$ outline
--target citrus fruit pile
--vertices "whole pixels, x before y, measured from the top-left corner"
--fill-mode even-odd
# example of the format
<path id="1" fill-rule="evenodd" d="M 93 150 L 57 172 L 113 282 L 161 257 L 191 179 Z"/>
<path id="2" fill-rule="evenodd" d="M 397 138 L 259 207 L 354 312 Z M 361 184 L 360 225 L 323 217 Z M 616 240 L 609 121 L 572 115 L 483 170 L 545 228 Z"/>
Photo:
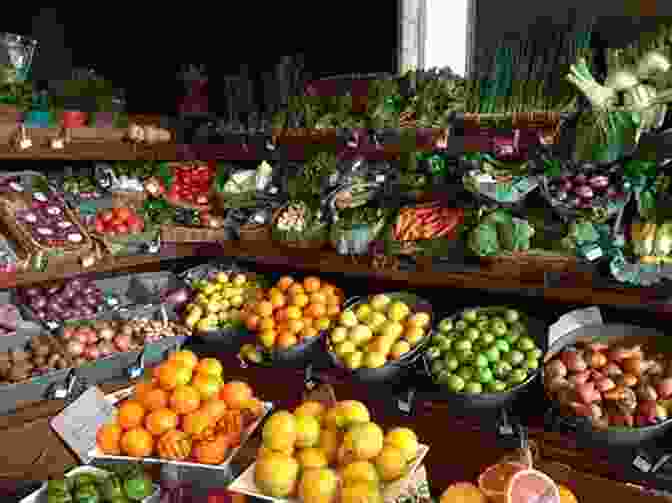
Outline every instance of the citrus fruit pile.
<path id="1" fill-rule="evenodd" d="M 336 318 L 340 315 L 344 299 L 343 292 L 338 288 L 313 276 L 306 277 L 302 282 L 289 276 L 284 276 L 271 288 L 263 293 L 263 299 L 246 304 L 243 311 L 243 320 L 250 331 L 257 333 L 259 343 L 264 350 L 279 349 L 287 349 L 318 336 L 321 331 L 328 330 Z M 241 356 L 255 362 L 261 356 L 253 353 L 255 347 L 246 347 Z"/>
<path id="2" fill-rule="evenodd" d="M 100 428 L 97 433 L 97 446 L 104 455 L 122 455 L 139 458 L 154 457 L 177 461 L 190 461 L 205 464 L 220 464 L 225 461 L 230 450 L 240 444 L 242 434 L 246 427 L 264 414 L 264 406 L 246 383 L 238 381 L 224 382 L 222 377 L 223 369 L 219 361 L 212 358 L 198 359 L 194 352 L 183 350 L 172 354 L 169 359 L 153 370 L 150 379 L 137 384 L 132 397 L 119 404 L 114 420 Z"/>
<path id="3" fill-rule="evenodd" d="M 294 412 L 280 411 L 270 416 L 263 429 L 262 442 L 254 469 L 255 484 L 261 493 L 276 498 L 287 498 L 298 488 L 298 494 L 303 503 L 317 503 L 328 501 L 342 503 L 383 502 L 382 491 L 384 484 L 400 479 L 407 474 L 410 464 L 417 458 L 420 447 L 415 433 L 407 428 L 393 428 L 385 434 L 379 425 L 371 421 L 370 413 L 363 403 L 351 400 L 338 402 L 330 409 L 318 401 L 305 401 Z"/>
<path id="4" fill-rule="evenodd" d="M 493 307 L 466 310 L 459 317 L 443 319 L 439 324 L 438 333 L 434 335 L 426 352 L 426 356 L 430 362 L 431 372 L 436 382 L 447 387 L 452 392 L 479 393 L 486 392 L 493 393 L 505 391 L 522 383 L 539 367 L 543 354 L 533 338 L 528 335 L 528 328 L 519 312 L 511 309 Z"/>
<path id="5" fill-rule="evenodd" d="M 258 286 L 251 277 L 243 273 L 234 273 L 220 272 L 211 280 L 198 280 L 191 286 L 195 291 L 195 295 L 191 302 L 185 307 L 184 322 L 187 327 L 194 329 L 198 332 L 208 332 L 222 329 L 232 325 L 240 320 L 241 309 L 246 302 L 255 299 L 258 291 Z"/>
<path id="6" fill-rule="evenodd" d="M 489 467 L 478 477 L 478 485 L 467 482 L 458 482 L 448 487 L 441 496 L 440 503 L 528 503 L 532 501 L 543 501 L 547 503 L 578 503 L 577 499 L 570 489 L 563 485 L 555 483 L 549 476 L 542 472 L 529 467 L 525 464 L 513 462 L 504 462 Z"/>
<path id="7" fill-rule="evenodd" d="M 398 360 L 423 341 L 429 330 L 431 318 L 428 312 L 415 312 L 403 301 L 395 300 L 384 294 L 374 295 L 368 302 L 361 303 L 341 313 L 338 326 L 334 328 L 329 337 L 332 350 L 349 369 L 354 370 L 361 368 L 380 368 L 390 360 Z"/>

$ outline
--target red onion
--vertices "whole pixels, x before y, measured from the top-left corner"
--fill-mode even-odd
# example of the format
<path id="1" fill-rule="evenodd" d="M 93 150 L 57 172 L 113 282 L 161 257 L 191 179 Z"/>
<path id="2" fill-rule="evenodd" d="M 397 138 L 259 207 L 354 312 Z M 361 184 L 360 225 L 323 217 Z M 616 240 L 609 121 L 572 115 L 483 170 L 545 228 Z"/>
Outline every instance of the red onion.
<path id="1" fill-rule="evenodd" d="M 579 196 L 582 199 L 590 199 L 594 197 L 594 193 L 590 186 L 586 185 L 580 185 L 582 186 L 575 187 L 574 191 L 578 197 Z"/>
<path id="2" fill-rule="evenodd" d="M 574 186 L 571 181 L 566 181 L 568 182 L 563 183 L 561 187 L 562 191 L 567 192 L 569 192 L 568 193 L 573 191 Z"/>
<path id="3" fill-rule="evenodd" d="M 29 287 L 24 290 L 24 293 L 27 297 L 32 298 L 34 297 L 43 296 L 44 293 L 42 289 L 38 287 Z"/>
<path id="4" fill-rule="evenodd" d="M 590 186 L 594 189 L 606 189 L 609 185 L 609 179 L 607 176 L 600 175 L 590 178 L 588 182 Z"/>
<path id="5" fill-rule="evenodd" d="M 73 356 L 80 356 L 83 354 L 85 347 L 82 343 L 76 340 L 72 340 L 67 344 L 66 349 L 68 353 Z"/>
<path id="6" fill-rule="evenodd" d="M 574 177 L 574 183 L 578 185 L 583 185 L 587 183 L 587 176 L 584 174 L 579 174 Z"/>
<path id="7" fill-rule="evenodd" d="M 90 345 L 85 348 L 84 353 L 83 353 L 86 358 L 90 360 L 95 360 L 101 357 L 101 353 L 97 346 Z"/>
<path id="8" fill-rule="evenodd" d="M 46 308 L 48 303 L 46 297 L 42 296 L 35 296 L 31 298 L 30 304 L 33 310 L 42 310 Z"/>

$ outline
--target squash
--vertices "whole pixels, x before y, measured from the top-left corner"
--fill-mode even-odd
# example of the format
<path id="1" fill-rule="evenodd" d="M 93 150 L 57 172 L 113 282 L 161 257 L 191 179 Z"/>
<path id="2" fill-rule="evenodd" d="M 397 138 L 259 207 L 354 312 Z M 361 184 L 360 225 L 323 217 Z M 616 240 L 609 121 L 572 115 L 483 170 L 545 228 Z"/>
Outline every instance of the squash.
<path id="1" fill-rule="evenodd" d="M 167 460 L 182 461 L 188 459 L 192 451 L 192 441 L 186 433 L 178 430 L 171 430 L 161 436 L 157 444 L 157 450 L 160 457 Z"/>

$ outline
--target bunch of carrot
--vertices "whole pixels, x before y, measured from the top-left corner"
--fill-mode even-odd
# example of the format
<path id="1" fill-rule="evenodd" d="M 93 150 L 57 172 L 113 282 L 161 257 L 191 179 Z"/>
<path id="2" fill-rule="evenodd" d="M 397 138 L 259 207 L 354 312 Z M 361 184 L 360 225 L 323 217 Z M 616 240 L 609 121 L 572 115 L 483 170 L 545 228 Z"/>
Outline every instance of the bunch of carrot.
<path id="1" fill-rule="evenodd" d="M 398 241 L 413 241 L 433 239 L 442 237 L 446 237 L 462 222 L 464 215 L 463 209 L 459 208 L 446 208 L 436 204 L 419 207 L 406 207 L 401 209 L 393 230 L 394 239 Z"/>

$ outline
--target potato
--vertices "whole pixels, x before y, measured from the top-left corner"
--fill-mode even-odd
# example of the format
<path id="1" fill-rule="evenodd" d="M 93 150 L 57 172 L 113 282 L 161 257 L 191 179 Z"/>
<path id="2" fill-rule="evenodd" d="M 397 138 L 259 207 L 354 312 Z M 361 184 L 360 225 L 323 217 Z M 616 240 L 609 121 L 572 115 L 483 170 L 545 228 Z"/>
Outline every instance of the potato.
<path id="1" fill-rule="evenodd" d="M 3 362 L 9 362 L 13 361 L 11 360 L 9 352 L 4 352 L 0 353 L 0 361 Z"/>
<path id="2" fill-rule="evenodd" d="M 34 355 L 34 356 L 39 357 L 44 357 L 48 356 L 51 352 L 51 350 L 50 346 L 42 344 L 39 344 L 32 347 Z"/>
<path id="3" fill-rule="evenodd" d="M 30 357 L 29 356 L 28 352 L 22 349 L 13 349 L 11 350 L 10 351 L 10 357 L 11 361 L 16 362 L 14 363 L 21 362 L 26 360 Z"/>
<path id="4" fill-rule="evenodd" d="M 18 362 L 13 366 L 9 372 L 8 376 L 11 381 L 16 382 L 22 381 L 28 378 L 32 370 L 32 366 L 26 362 Z"/>
<path id="5" fill-rule="evenodd" d="M 5 378 L 9 372 L 11 368 L 11 364 L 9 361 L 5 360 L 6 361 L 0 361 L 0 377 Z"/>
<path id="6" fill-rule="evenodd" d="M 32 361 L 35 366 L 38 367 L 42 367 L 46 365 L 47 363 L 47 358 L 44 356 L 38 355 L 34 357 L 33 357 Z"/>
<path id="7" fill-rule="evenodd" d="M 69 368 L 69 365 L 67 361 L 63 358 L 58 358 L 60 359 L 56 360 L 56 368 L 60 370 Z"/>

